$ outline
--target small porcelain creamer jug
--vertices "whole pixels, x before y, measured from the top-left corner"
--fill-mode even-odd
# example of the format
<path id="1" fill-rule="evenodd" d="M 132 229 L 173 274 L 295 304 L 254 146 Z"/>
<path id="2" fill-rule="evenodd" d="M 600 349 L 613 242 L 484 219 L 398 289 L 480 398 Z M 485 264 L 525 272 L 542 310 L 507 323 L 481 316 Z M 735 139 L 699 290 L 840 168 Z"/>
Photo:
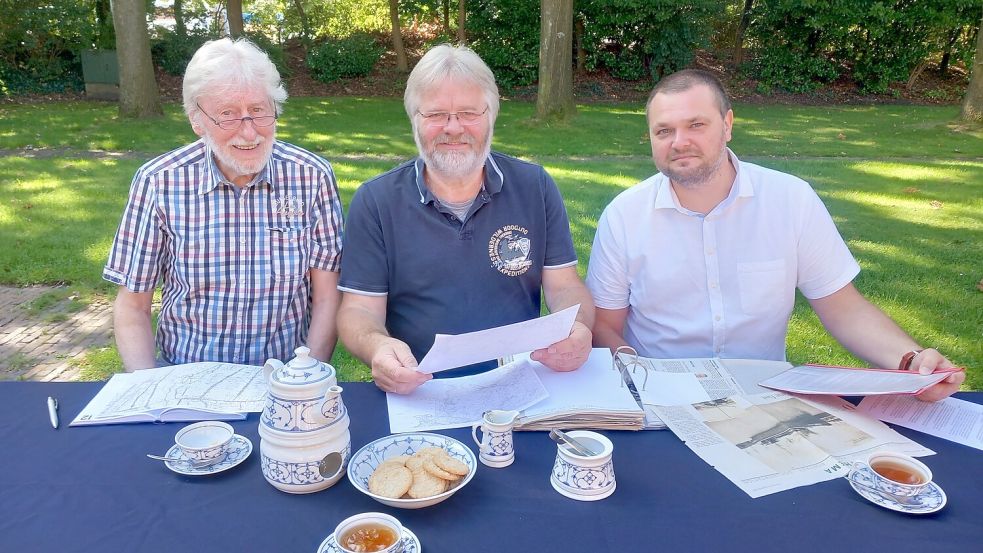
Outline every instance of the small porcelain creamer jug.
<path id="1" fill-rule="evenodd" d="M 310 493 L 329 488 L 342 477 L 351 454 L 351 445 L 348 414 L 341 396 L 343 389 L 337 385 L 335 368 L 310 356 L 310 348 L 300 347 L 295 350 L 296 357 L 287 363 L 274 359 L 268 360 L 264 368 L 268 386 L 267 400 L 259 426 L 262 475 L 275 487 L 288 493 Z M 328 474 L 324 474 L 324 460 L 334 453 L 340 454 L 342 462 Z"/>

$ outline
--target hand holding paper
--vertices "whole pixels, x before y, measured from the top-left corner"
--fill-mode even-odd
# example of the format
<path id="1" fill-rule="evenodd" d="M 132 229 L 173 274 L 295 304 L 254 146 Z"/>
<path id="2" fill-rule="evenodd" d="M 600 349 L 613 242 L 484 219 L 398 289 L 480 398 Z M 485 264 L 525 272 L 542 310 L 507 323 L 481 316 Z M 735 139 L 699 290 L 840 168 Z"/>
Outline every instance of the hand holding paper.
<path id="1" fill-rule="evenodd" d="M 417 370 L 424 373 L 433 373 L 529 351 L 540 349 L 565 339 L 570 335 L 573 324 L 580 307 L 579 304 L 546 316 L 486 330 L 456 335 L 437 334 L 433 346 L 421 362 Z"/>

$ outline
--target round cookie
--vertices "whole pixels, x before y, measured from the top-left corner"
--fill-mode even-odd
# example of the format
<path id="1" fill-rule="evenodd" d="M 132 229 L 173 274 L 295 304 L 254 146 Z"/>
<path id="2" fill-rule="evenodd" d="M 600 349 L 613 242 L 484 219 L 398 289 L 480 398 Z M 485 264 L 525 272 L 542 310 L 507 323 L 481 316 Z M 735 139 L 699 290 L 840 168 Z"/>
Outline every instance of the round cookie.
<path id="1" fill-rule="evenodd" d="M 433 460 L 436 465 L 442 469 L 459 477 L 468 474 L 469 468 L 466 464 L 452 457 L 446 453 L 443 455 L 434 456 Z"/>
<path id="2" fill-rule="evenodd" d="M 443 469 L 439 465 L 435 463 L 435 458 L 432 457 L 426 461 L 423 466 L 424 470 L 433 475 L 446 481 L 453 481 L 458 480 L 459 476 Z"/>
<path id="3" fill-rule="evenodd" d="M 368 490 L 374 494 L 389 498 L 401 498 L 411 487 L 414 481 L 414 476 L 411 471 L 407 468 L 394 463 L 383 463 L 373 472 L 368 481 Z"/>
<path id="4" fill-rule="evenodd" d="M 447 481 L 439 478 L 424 470 L 413 474 L 413 481 L 407 493 L 412 499 L 420 499 L 434 496 L 444 492 L 447 488 Z"/>

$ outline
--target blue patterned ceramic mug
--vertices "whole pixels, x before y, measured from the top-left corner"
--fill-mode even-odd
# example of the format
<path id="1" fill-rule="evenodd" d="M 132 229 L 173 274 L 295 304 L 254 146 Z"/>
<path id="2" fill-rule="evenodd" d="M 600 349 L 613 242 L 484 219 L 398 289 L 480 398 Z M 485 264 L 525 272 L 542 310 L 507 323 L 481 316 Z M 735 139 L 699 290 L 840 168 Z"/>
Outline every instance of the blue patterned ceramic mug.
<path id="1" fill-rule="evenodd" d="M 880 493 L 900 498 L 915 496 L 921 492 L 931 483 L 933 476 L 931 470 L 923 463 L 907 455 L 893 452 L 874 452 L 864 461 L 855 463 L 847 477 L 856 484 Z"/>
<path id="2" fill-rule="evenodd" d="M 402 553 L 404 549 L 402 527 L 399 520 L 388 514 L 377 512 L 368 512 L 354 515 L 344 520 L 336 527 L 334 535 L 337 546 L 344 553 L 356 553 L 364 551 L 375 551 L 383 553 Z"/>
<path id="3" fill-rule="evenodd" d="M 175 434 L 175 442 L 188 459 L 198 464 L 207 465 L 220 462 L 227 456 L 228 447 L 234 437 L 234 430 L 229 424 L 218 421 L 204 421 L 185 426 Z"/>

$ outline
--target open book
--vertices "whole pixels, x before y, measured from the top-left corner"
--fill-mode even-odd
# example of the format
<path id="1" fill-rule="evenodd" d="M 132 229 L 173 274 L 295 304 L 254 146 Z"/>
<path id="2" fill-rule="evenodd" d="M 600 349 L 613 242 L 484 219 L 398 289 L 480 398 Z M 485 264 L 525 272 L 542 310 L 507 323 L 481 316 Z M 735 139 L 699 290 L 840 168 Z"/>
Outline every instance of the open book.
<path id="1" fill-rule="evenodd" d="M 211 420 L 243 420 L 247 413 L 263 411 L 268 390 L 261 367 L 211 362 L 170 366 L 114 375 L 69 425 L 76 426 L 150 422 L 181 422 Z"/>

